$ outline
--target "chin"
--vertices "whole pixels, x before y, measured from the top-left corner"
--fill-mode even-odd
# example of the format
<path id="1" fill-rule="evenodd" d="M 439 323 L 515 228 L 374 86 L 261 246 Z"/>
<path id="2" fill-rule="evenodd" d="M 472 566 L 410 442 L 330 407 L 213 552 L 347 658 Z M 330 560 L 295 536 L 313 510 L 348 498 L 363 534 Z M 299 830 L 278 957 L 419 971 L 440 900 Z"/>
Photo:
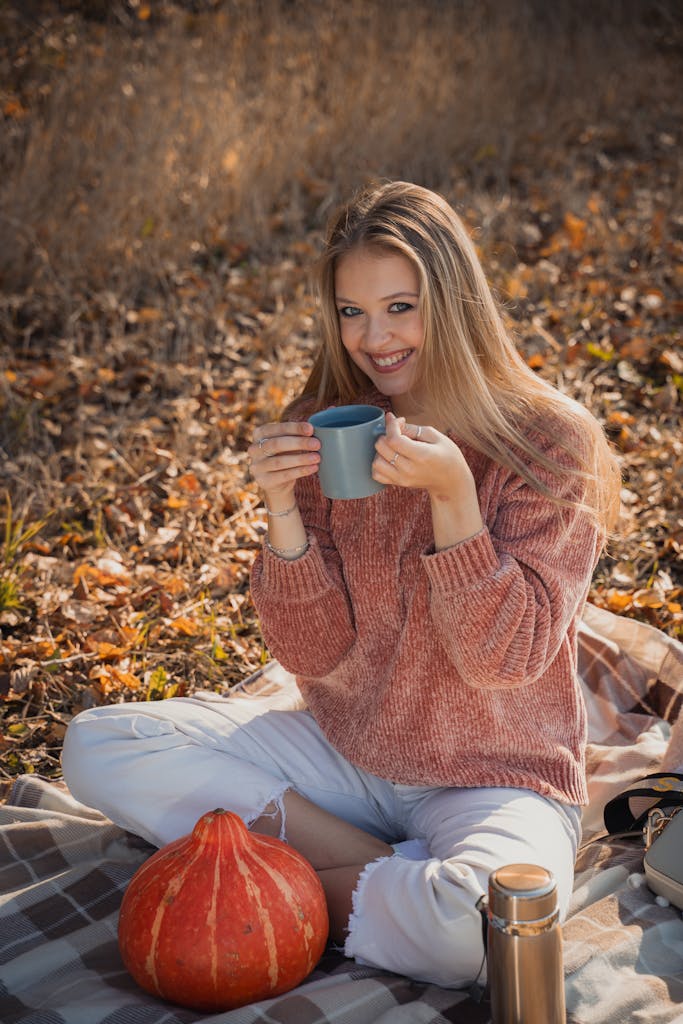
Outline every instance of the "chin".
<path id="1" fill-rule="evenodd" d="M 393 397 L 396 398 L 406 395 L 406 388 L 393 387 L 389 384 L 381 381 L 379 382 L 375 382 L 375 387 L 380 393 L 389 398 Z"/>

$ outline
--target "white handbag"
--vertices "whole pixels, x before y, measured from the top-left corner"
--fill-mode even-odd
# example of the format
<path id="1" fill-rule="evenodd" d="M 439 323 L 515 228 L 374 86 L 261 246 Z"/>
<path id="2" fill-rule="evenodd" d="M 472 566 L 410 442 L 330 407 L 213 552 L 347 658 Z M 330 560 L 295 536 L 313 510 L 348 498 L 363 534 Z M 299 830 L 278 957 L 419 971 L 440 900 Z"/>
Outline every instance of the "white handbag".
<path id="1" fill-rule="evenodd" d="M 683 812 L 683 774 L 659 772 L 651 774 L 635 782 L 620 794 L 608 802 L 604 809 L 605 826 L 611 835 L 632 836 L 643 836 L 645 848 L 643 867 L 648 887 L 683 911 Z M 650 798 L 656 802 L 638 817 L 631 812 L 630 801 L 633 797 Z"/>
<path id="2" fill-rule="evenodd" d="M 648 885 L 653 892 L 665 898 L 683 911 L 683 812 L 683 808 L 677 807 L 667 814 L 659 808 L 650 810 L 645 830 L 646 851 L 644 857 L 644 871 Z"/>

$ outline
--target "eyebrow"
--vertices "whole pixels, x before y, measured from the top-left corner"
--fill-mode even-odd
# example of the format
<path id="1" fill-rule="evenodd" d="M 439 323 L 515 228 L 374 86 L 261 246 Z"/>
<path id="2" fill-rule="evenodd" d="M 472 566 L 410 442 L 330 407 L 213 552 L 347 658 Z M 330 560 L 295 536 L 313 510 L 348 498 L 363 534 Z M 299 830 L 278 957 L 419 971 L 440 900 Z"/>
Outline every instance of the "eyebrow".
<path id="1" fill-rule="evenodd" d="M 382 297 L 379 301 L 383 302 L 403 296 L 407 296 L 419 298 L 419 293 L 416 293 L 408 291 L 401 291 Z M 353 300 L 342 296 L 336 295 L 334 299 L 338 302 L 342 302 L 350 304 L 353 304 Z"/>

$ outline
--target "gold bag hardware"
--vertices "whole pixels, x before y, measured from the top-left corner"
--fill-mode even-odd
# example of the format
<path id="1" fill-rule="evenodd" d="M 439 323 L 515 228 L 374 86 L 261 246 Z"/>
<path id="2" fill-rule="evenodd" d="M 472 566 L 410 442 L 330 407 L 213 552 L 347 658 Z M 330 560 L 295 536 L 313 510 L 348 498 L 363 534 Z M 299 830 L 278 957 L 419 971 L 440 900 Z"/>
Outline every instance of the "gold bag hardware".
<path id="1" fill-rule="evenodd" d="M 661 809 L 655 808 L 650 811 L 644 830 L 646 849 L 644 857 L 644 870 L 648 886 L 655 893 L 665 898 L 679 909 L 683 910 L 683 817 L 682 808 L 677 807 L 666 813 Z"/>

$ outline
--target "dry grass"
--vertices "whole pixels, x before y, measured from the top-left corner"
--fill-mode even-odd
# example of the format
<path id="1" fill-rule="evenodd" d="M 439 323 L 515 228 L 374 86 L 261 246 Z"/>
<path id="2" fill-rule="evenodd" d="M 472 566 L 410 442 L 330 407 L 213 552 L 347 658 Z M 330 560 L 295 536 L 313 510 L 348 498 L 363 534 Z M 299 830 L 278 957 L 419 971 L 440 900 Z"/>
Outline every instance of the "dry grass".
<path id="1" fill-rule="evenodd" d="M 78 293 L 105 288 L 135 296 L 157 288 L 169 261 L 183 263 L 197 250 L 222 253 L 237 244 L 276 246 L 279 239 L 321 222 L 330 203 L 369 176 L 405 177 L 449 192 L 462 177 L 473 187 L 504 191 L 525 161 L 563 162 L 571 175 L 571 154 L 582 131 L 609 121 L 613 147 L 640 150 L 648 140 L 651 109 L 671 90 L 676 68 L 671 37 L 681 30 L 674 3 L 631 0 L 518 3 L 350 0 L 338 3 L 233 0 L 193 14 L 169 7 L 157 23 L 85 24 L 77 13 L 48 34 L 36 66 L 47 93 L 26 129 L 5 120 L 0 215 L 5 244 L 0 253 L 0 279 L 8 292 L 30 287 L 57 296 L 62 317 L 78 315 Z"/>

